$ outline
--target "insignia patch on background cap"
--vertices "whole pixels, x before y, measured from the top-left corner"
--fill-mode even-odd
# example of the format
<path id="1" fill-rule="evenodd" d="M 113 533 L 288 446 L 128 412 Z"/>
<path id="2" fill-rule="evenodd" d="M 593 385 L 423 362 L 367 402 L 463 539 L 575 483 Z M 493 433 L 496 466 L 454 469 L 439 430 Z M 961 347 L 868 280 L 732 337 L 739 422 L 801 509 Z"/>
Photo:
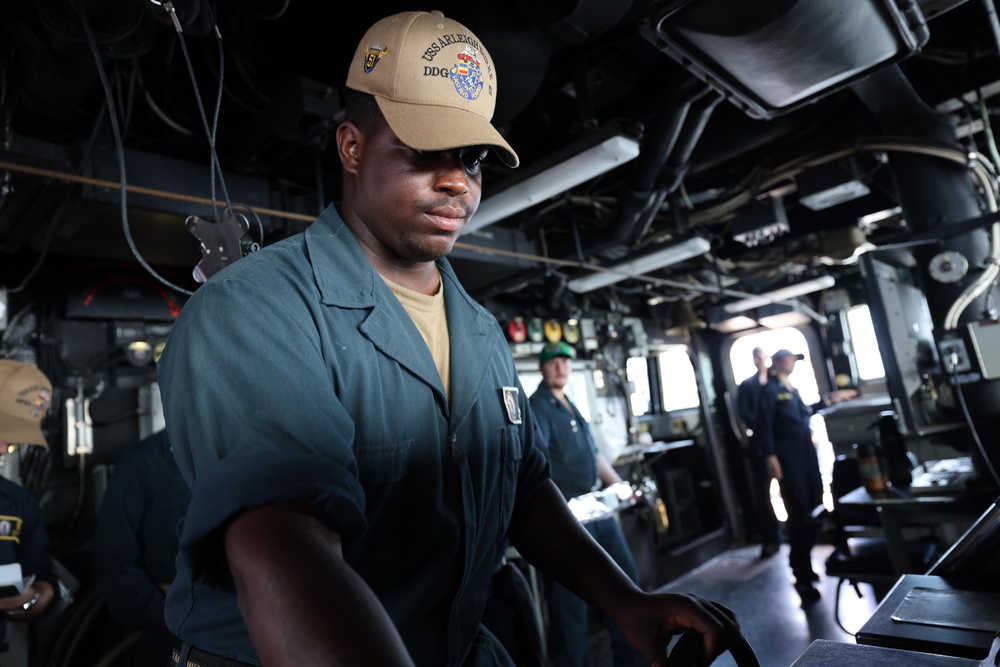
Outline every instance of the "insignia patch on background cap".
<path id="1" fill-rule="evenodd" d="M 51 396 L 48 390 L 43 387 L 30 387 L 19 392 L 16 399 L 17 404 L 26 406 L 32 419 L 40 419 L 49 409 L 51 400 Z"/>
<path id="2" fill-rule="evenodd" d="M 51 382 L 34 364 L 10 359 L 2 359 L 0 363 L 0 438 L 6 443 L 33 445 L 48 447 L 46 437 L 40 426 L 42 420 L 51 407 L 53 394 Z"/>
<path id="3" fill-rule="evenodd" d="M 508 421 L 513 424 L 521 424 L 522 422 L 518 401 L 519 389 L 516 387 L 502 387 L 502 397 L 504 406 L 506 410 Z"/>
<path id="4" fill-rule="evenodd" d="M 388 47 L 372 46 L 367 46 L 364 56 L 363 67 L 365 74 L 370 73 L 378 63 L 382 56 L 388 52 Z"/>
<path id="5" fill-rule="evenodd" d="M 470 45 L 466 45 L 465 50 L 457 55 L 458 62 L 450 70 L 451 79 L 457 92 L 466 99 L 473 100 L 478 98 L 484 88 L 481 66 L 476 48 Z"/>

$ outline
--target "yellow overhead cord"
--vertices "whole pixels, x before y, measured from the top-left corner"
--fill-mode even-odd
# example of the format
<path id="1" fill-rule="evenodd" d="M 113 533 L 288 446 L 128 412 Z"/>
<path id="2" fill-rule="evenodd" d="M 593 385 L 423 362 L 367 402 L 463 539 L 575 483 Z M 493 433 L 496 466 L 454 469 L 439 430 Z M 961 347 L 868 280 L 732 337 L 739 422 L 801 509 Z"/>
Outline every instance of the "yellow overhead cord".
<path id="1" fill-rule="evenodd" d="M 0 161 L 0 168 L 8 171 L 35 175 L 53 179 L 116 190 L 121 190 L 120 182 L 93 178 L 59 171 Z M 214 202 L 208 198 L 134 185 L 126 185 L 126 193 L 147 195 L 160 198 L 209 206 L 213 206 Z M 314 220 L 315 216 L 293 213 L 279 210 L 241 205 L 234 205 L 234 208 L 252 209 L 258 213 L 288 219 L 310 222 Z"/>
<path id="2" fill-rule="evenodd" d="M 83 176 L 65 172 L 19 164 L 0 160 L 0 170 L 33 175 L 52 179 L 115 190 L 121 190 L 120 182 Z M 547 264 L 600 271 L 608 271 L 604 267 L 589 265 L 575 261 L 560 260 L 528 254 L 456 242 L 454 247 L 481 253 L 535 261 Z M 126 191 L 130 194 L 139 194 L 189 203 L 210 206 L 215 203 L 209 198 L 134 185 L 126 185 Z M 279 218 L 308 222 L 313 222 L 316 216 L 240 204 L 233 204 L 234 209 L 251 209 L 257 213 Z"/>
<path id="3" fill-rule="evenodd" d="M 790 161 L 774 170 L 771 175 L 758 185 L 758 190 L 764 190 L 805 170 L 860 151 L 873 151 L 915 153 L 943 159 L 968 166 L 983 187 L 989 211 L 996 212 L 998 208 L 995 187 L 996 178 L 989 163 L 974 153 L 969 153 L 958 148 L 915 143 L 892 139 L 875 139 L 860 142 L 849 148 Z M 596 265 L 456 242 L 453 247 L 489 255 L 502 256 L 536 262 L 541 264 L 612 273 L 664 286 L 721 294 L 739 295 L 734 291 L 636 275 Z M 944 329 L 956 328 L 959 316 L 973 300 L 986 290 L 1000 274 L 1000 224 L 994 224 L 991 229 L 992 244 L 990 264 L 954 303 L 945 318 Z M 0 161 L 0 169 L 120 191 L 121 183 L 53 170 Z M 689 221 L 694 224 L 705 224 L 735 210 L 752 199 L 753 195 L 748 189 L 727 200 L 690 214 Z M 126 185 L 126 192 L 210 206 L 216 203 L 208 198 L 134 185 Z M 235 204 L 233 208 L 242 208 L 275 217 L 308 222 L 314 221 L 316 216 Z"/>

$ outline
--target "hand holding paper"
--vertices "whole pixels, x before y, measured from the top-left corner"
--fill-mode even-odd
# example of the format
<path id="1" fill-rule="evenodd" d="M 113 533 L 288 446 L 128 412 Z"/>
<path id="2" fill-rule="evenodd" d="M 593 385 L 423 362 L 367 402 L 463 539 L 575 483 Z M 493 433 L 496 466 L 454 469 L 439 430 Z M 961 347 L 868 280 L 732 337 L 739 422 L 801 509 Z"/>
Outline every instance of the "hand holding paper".
<path id="1" fill-rule="evenodd" d="M 12 563 L 10 564 L 0 565 L 0 598 L 6 598 L 16 596 L 23 596 L 30 588 L 35 579 L 35 575 L 23 576 L 20 563 Z"/>

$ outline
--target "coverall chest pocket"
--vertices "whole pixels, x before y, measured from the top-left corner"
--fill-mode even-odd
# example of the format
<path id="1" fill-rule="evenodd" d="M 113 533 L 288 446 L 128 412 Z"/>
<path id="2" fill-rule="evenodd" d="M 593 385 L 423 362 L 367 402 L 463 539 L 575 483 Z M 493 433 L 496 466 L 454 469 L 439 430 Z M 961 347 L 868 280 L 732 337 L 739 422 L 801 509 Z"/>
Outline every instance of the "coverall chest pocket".
<path id="1" fill-rule="evenodd" d="M 359 476 L 363 486 L 394 483 L 399 481 L 405 473 L 413 440 L 405 440 L 400 442 L 380 443 L 357 443 L 353 449 L 359 470 Z"/>
<path id="2" fill-rule="evenodd" d="M 504 540 L 513 510 L 515 500 L 517 481 L 522 451 L 522 445 L 519 431 L 514 427 L 506 427 L 502 433 L 501 461 L 502 467 L 500 497 L 500 513 L 499 538 Z"/>

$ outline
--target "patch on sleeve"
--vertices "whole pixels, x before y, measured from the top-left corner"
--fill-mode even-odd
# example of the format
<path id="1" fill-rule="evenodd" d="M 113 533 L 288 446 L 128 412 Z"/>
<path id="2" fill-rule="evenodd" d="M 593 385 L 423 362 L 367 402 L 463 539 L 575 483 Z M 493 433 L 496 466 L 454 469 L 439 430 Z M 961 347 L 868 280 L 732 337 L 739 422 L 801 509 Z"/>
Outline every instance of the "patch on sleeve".
<path id="1" fill-rule="evenodd" d="M 16 543 L 20 543 L 20 534 L 22 526 L 22 518 L 11 516 L 0 516 L 0 541 L 12 541 Z"/>

